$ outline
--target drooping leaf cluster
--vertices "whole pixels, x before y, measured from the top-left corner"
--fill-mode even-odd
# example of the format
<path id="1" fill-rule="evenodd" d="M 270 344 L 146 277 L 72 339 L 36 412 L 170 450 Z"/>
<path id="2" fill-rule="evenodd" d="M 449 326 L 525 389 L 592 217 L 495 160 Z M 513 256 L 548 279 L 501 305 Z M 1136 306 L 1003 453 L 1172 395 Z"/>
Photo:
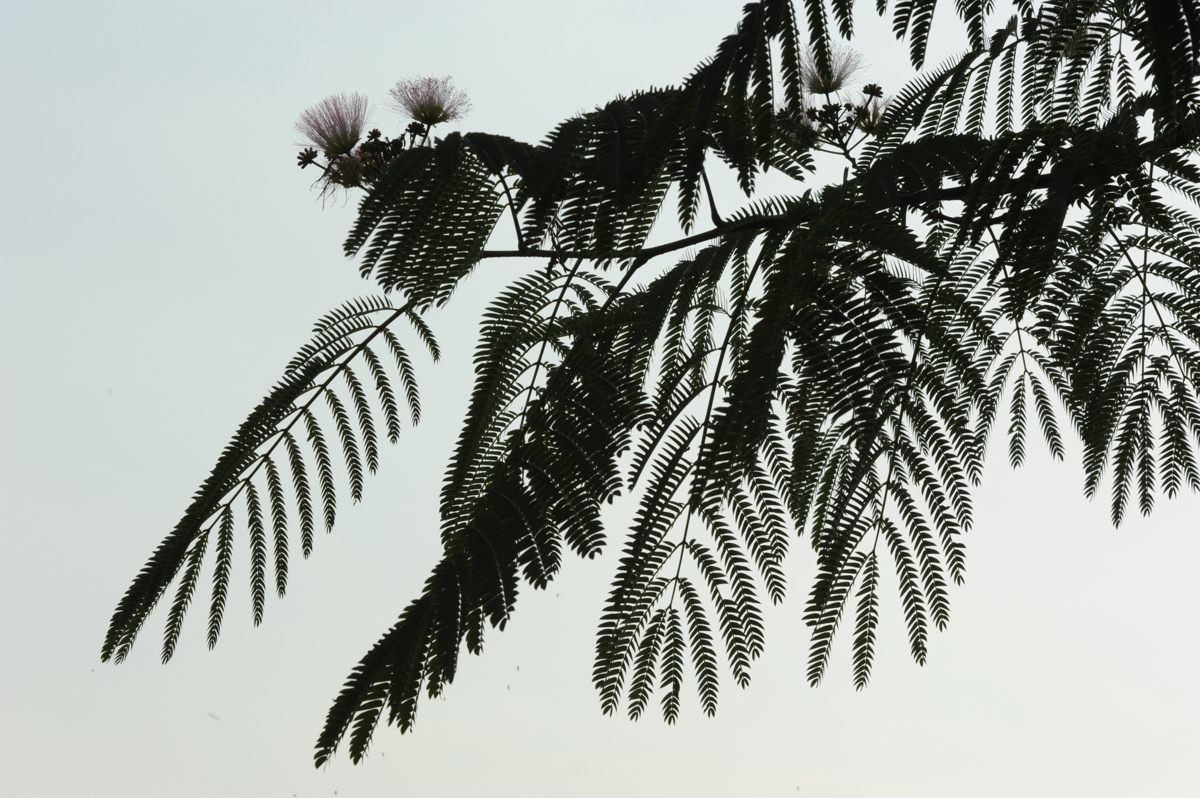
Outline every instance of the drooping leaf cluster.
<path id="1" fill-rule="evenodd" d="M 347 302 L 315 324 L 313 337 L 288 364 L 283 377 L 238 430 L 175 529 L 156 550 L 117 606 L 102 651 L 102 659 L 124 660 L 142 626 L 178 575 L 178 586 L 168 614 L 162 651 L 163 662 L 171 659 L 205 562 L 210 537 L 215 538 L 207 645 L 214 647 L 222 626 L 230 577 L 236 516 L 243 515 L 249 534 L 253 620 L 256 626 L 262 621 L 267 590 L 268 548 L 272 556 L 275 592 L 282 598 L 287 589 L 291 518 L 297 519 L 302 553 L 307 559 L 313 548 L 318 519 L 328 532 L 335 524 L 337 504 L 335 453 L 325 429 L 330 426 L 343 459 L 351 497 L 356 503 L 362 496 L 366 472 L 375 473 L 379 463 L 380 414 L 387 439 L 394 443 L 401 433 L 404 403 L 413 424 L 419 421 L 421 408 L 413 361 L 394 329 L 400 319 L 408 322 L 436 359 L 440 352 L 428 326 L 409 304 L 398 306 L 379 296 Z"/>
<path id="2" fill-rule="evenodd" d="M 386 294 L 332 313 L 232 442 L 179 525 L 152 557 L 118 607 L 102 655 L 122 660 L 152 608 L 176 581 L 163 658 L 171 656 L 215 530 L 210 646 L 221 628 L 238 506 L 249 531 L 254 622 L 261 620 L 270 525 L 278 593 L 286 586 L 289 504 L 295 505 L 305 554 L 310 550 L 316 503 L 308 475 L 314 462 L 325 526 L 334 523 L 334 436 L 356 501 L 377 458 L 376 404 L 394 441 L 399 428 L 396 376 L 417 419 L 413 366 L 391 326 L 403 317 L 436 354 L 425 320 L 477 266 L 497 257 L 533 264 L 492 302 L 481 323 L 472 396 L 441 495 L 443 556 L 417 597 L 349 675 L 317 743 L 319 765 L 346 739 L 352 760 L 363 758 L 381 717 L 409 730 L 422 694 L 437 697 L 455 677 L 459 652 L 481 653 L 486 626 L 504 628 L 523 582 L 542 589 L 558 575 L 564 547 L 594 558 L 610 538 L 600 507 L 626 493 L 635 508 L 600 622 L 593 675 L 603 711 L 641 715 L 657 692 L 667 722 L 677 719 L 689 672 L 704 712 L 714 714 L 723 672 L 744 687 L 765 644 L 764 603 L 784 600 L 790 540 L 806 536 L 817 557 L 804 614 L 811 633 L 808 681 L 824 678 L 839 626 L 849 623 L 854 683 L 862 689 L 872 673 L 886 568 L 892 569 L 913 658 L 925 662 L 931 629 L 949 623 L 949 585 L 965 579 L 965 538 L 989 443 L 999 437 L 1013 466 L 1024 462 L 1034 433 L 1061 459 L 1069 430 L 1081 441 L 1087 494 L 1110 484 L 1113 522 L 1200 482 L 1200 166 L 1196 159 L 1200 14 L 1189 0 L 1018 3 L 1015 16 L 991 30 L 988 3 L 956 3 L 969 49 L 919 74 L 884 106 L 874 85 L 859 98 L 811 94 L 803 72 L 837 67 L 833 37 L 853 34 L 852 2 L 805 0 L 800 23 L 788 0 L 748 3 L 736 31 L 680 85 L 637 93 L 565 121 L 536 146 L 485 133 L 451 134 L 426 146 L 394 147 L 369 182 L 346 248 Z M 935 0 L 901 0 L 891 10 L 896 35 L 908 41 L 914 65 L 923 67 Z M 768 169 L 805 184 L 820 158 L 844 164 L 843 181 L 766 200 L 755 192 Z M 748 201 L 734 213 L 718 214 L 706 169 L 731 169 Z M 645 243 L 672 198 L 682 236 L 667 244 Z M 511 219 L 517 250 L 486 249 L 503 218 Z M 397 370 L 386 368 L 379 348 L 391 349 Z M 713 226 L 695 233 L 706 204 Z M 291 471 L 290 503 L 279 462 Z"/>

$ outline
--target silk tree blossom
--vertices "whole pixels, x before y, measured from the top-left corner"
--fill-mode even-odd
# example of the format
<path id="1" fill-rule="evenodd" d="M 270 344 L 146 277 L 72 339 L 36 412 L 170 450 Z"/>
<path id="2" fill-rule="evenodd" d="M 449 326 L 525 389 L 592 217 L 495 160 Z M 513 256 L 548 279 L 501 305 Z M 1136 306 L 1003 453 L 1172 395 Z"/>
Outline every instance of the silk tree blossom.
<path id="1" fill-rule="evenodd" d="M 295 127 L 305 139 L 321 149 L 327 157 L 332 158 L 350 154 L 361 139 L 370 111 L 368 98 L 356 93 L 331 95 L 302 113 Z"/>
<path id="2" fill-rule="evenodd" d="M 830 66 L 829 72 L 822 72 L 817 65 L 816 54 L 810 46 L 801 57 L 800 67 L 802 84 L 805 90 L 812 94 L 830 94 L 842 90 L 846 85 L 865 65 L 865 60 L 862 54 L 845 45 L 831 41 Z"/>
<path id="3" fill-rule="evenodd" d="M 399 81 L 390 91 L 392 107 L 399 112 L 428 127 L 462 118 L 471 111 L 471 103 L 465 92 L 454 87 L 452 79 L 448 76 L 437 78 L 423 76 Z"/>
<path id="4" fill-rule="evenodd" d="M 857 111 L 858 127 L 865 132 L 872 133 L 878 129 L 891 103 L 892 98 L 884 96 L 882 89 L 874 84 L 868 84 L 864 89 L 856 105 Z"/>

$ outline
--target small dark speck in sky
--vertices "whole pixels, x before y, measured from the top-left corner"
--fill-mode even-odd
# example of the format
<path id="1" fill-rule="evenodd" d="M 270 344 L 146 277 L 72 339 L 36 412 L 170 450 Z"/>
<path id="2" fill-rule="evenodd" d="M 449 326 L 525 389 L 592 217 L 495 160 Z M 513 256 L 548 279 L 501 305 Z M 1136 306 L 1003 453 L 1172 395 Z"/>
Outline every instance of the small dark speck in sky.
<path id="1" fill-rule="evenodd" d="M 211 712 L 208 712 L 207 715 L 211 718 L 216 721 L 220 721 L 221 719 L 220 717 L 215 714 Z"/>

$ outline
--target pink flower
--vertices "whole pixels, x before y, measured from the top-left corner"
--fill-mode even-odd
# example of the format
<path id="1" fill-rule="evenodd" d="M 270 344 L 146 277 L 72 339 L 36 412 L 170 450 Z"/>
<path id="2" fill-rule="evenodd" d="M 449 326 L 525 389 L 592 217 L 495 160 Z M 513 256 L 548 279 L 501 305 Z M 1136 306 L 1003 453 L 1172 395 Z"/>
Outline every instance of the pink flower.
<path id="1" fill-rule="evenodd" d="M 360 139 L 369 113 L 369 100 L 358 93 L 347 94 L 343 93 L 328 97 L 302 113 L 295 127 L 305 139 L 323 150 L 328 158 L 349 154 Z"/>
<path id="2" fill-rule="evenodd" d="M 454 87 L 452 80 L 448 75 L 442 78 L 420 77 L 398 81 L 390 91 L 392 108 L 429 127 L 441 123 L 461 118 L 471 111 L 471 104 L 466 94 Z"/>

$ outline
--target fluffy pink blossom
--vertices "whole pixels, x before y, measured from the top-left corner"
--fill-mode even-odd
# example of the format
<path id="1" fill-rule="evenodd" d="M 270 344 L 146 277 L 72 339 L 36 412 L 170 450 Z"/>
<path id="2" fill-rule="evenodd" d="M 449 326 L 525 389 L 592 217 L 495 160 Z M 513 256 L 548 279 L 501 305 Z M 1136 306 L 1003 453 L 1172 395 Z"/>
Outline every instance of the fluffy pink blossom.
<path id="1" fill-rule="evenodd" d="M 442 78 L 420 77 L 398 81 L 390 91 L 393 108 L 423 125 L 430 126 L 464 117 L 471 109 L 471 103 L 464 92 L 454 87 L 452 80 L 448 75 Z"/>
<path id="2" fill-rule="evenodd" d="M 368 98 L 356 93 L 343 93 L 328 97 L 302 113 L 295 127 L 306 140 L 323 150 L 327 158 L 349 154 L 361 138 L 370 111 Z"/>

